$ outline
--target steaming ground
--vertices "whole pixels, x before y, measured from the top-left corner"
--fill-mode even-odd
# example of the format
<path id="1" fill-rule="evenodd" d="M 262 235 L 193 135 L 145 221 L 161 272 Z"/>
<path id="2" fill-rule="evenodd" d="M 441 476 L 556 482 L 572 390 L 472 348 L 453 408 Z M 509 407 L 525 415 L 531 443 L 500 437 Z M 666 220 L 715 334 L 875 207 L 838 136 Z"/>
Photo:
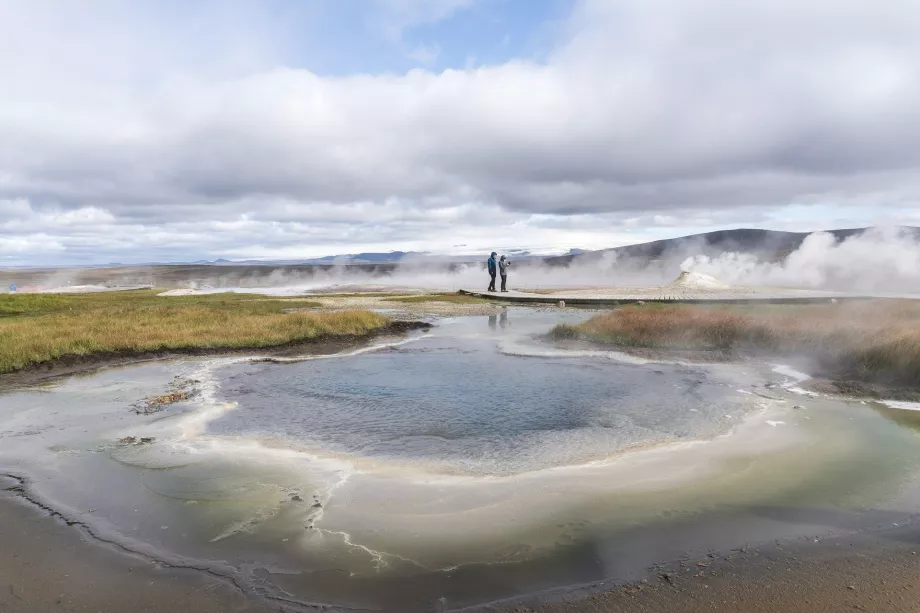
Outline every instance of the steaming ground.
<path id="1" fill-rule="evenodd" d="M 614 251 L 594 252 L 575 257 L 564 265 L 523 261 L 512 263 L 509 280 L 512 288 L 532 290 L 639 287 L 646 288 L 668 285 L 682 272 L 706 274 L 733 288 L 776 288 L 874 295 L 913 295 L 920 286 L 920 245 L 915 236 L 905 231 L 876 229 L 838 241 L 830 233 L 812 233 L 795 251 L 778 255 L 764 246 L 738 244 L 735 249 L 712 249 L 703 239 L 692 237 L 676 240 L 652 259 L 621 257 Z M 488 282 L 484 269 L 486 254 L 481 262 L 447 265 L 417 260 L 395 265 L 348 265 L 312 266 L 235 265 L 225 266 L 191 265 L 42 270 L 1 270 L 0 281 L 5 289 L 11 283 L 41 291 L 84 285 L 146 286 L 203 291 L 242 291 L 256 289 L 270 292 L 307 293 L 350 291 L 349 287 L 363 286 L 378 291 L 418 288 L 430 291 L 484 290 Z"/>
<path id="2" fill-rule="evenodd" d="M 533 288 L 515 289 L 512 283 L 510 292 L 490 295 L 513 300 L 520 298 L 548 301 L 574 299 L 599 300 L 716 300 L 760 299 L 764 300 L 794 298 L 841 298 L 851 296 L 843 292 L 797 289 L 731 286 L 711 276 L 701 273 L 684 271 L 669 283 L 657 286 L 582 287 L 566 288 Z M 351 296 L 338 298 L 322 295 L 335 293 L 350 294 L 355 292 L 386 293 L 392 297 L 422 295 L 433 288 L 409 288 L 398 286 L 352 284 L 343 286 L 326 286 L 322 287 L 304 286 L 248 288 L 203 288 L 170 290 L 159 294 L 163 296 L 178 296 L 199 295 L 226 292 L 249 292 L 275 296 L 312 296 L 325 307 L 372 308 L 393 307 L 394 303 L 378 296 Z M 436 313 L 444 315 L 466 315 L 488 313 L 486 307 L 473 307 L 459 308 L 446 304 Z M 431 306 L 401 309 L 411 312 L 432 312 Z M 460 289 L 469 293 L 485 294 L 480 287 L 471 286 Z"/>
<path id="3" fill-rule="evenodd" d="M 510 266 L 509 286 L 523 294 L 552 292 L 574 296 L 634 299 L 669 299 L 824 297 L 855 295 L 886 297 L 916 297 L 920 286 L 920 244 L 914 235 L 894 230 L 872 230 L 837 242 L 831 234 L 816 233 L 807 237 L 799 248 L 777 261 L 765 260 L 756 254 L 742 251 L 708 254 L 704 246 L 689 241 L 653 260 L 619 259 L 615 250 L 573 260 L 566 268 L 527 262 Z M 488 282 L 482 264 L 466 264 L 449 271 L 400 266 L 384 275 L 349 274 L 343 269 L 315 275 L 306 284 L 283 273 L 262 281 L 263 291 L 320 292 L 349 291 L 346 287 L 374 287 L 376 291 L 398 291 L 402 289 L 481 291 Z M 253 287 L 241 281 L 239 287 Z M 217 281 L 209 291 L 222 285 Z"/>
<path id="4" fill-rule="evenodd" d="M 915 288 L 920 287 L 920 246 L 915 235 L 898 229 L 872 229 L 864 233 L 841 241 L 826 233 L 816 233 L 807 237 L 799 248 L 778 262 L 764 262 L 754 255 L 743 251 L 722 253 L 717 255 L 699 254 L 689 256 L 681 264 L 682 269 L 707 274 L 733 285 L 775 286 L 817 289 L 834 289 L 847 292 L 892 294 L 916 293 Z"/>
<path id="5" fill-rule="evenodd" d="M 588 304 L 592 301 L 635 301 L 639 300 L 662 301 L 706 301 L 811 299 L 830 299 L 852 297 L 848 293 L 816 290 L 779 288 L 731 286 L 709 275 L 701 273 L 683 271 L 676 279 L 664 285 L 652 286 L 600 287 L 511 291 L 501 296 L 511 299 L 523 299 L 533 301 L 547 300 L 566 301 L 578 300 L 579 304 Z"/>

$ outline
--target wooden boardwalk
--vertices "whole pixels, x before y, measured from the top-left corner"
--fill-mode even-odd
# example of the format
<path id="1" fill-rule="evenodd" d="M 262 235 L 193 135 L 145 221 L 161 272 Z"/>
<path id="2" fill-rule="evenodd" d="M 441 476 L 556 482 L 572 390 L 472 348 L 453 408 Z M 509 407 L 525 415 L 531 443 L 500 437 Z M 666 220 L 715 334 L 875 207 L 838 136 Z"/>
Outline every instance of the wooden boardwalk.
<path id="1" fill-rule="evenodd" d="M 730 304 L 820 304 L 834 300 L 841 301 L 863 300 L 883 298 L 918 298 L 911 296 L 860 295 L 833 292 L 800 290 L 742 288 L 732 288 L 718 289 L 659 286 L 655 287 L 644 287 L 600 288 L 589 290 L 563 290 L 535 293 L 512 291 L 504 293 L 460 290 L 460 293 L 492 300 L 522 304 L 556 304 L 562 301 L 568 306 L 613 306 L 640 303 Z"/>

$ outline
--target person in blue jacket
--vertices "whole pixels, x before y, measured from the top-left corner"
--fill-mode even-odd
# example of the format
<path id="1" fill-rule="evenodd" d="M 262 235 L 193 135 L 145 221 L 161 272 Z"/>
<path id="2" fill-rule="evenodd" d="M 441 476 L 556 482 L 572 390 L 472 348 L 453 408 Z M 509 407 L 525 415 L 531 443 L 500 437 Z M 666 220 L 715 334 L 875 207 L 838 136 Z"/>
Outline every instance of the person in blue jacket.
<path id="1" fill-rule="evenodd" d="M 487 262 L 488 271 L 490 276 L 490 283 L 487 291 L 492 292 L 496 291 L 495 287 L 496 277 L 497 271 L 496 252 L 492 252 Z"/>

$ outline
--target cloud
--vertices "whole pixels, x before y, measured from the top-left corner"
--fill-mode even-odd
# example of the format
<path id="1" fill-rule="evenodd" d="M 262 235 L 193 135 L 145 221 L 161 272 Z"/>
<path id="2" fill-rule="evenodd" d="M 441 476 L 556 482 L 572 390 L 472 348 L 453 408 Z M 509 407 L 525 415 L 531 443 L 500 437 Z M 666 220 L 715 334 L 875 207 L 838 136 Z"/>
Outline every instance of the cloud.
<path id="1" fill-rule="evenodd" d="M 434 23 L 447 19 L 459 10 L 470 9 L 478 0 L 371 0 L 370 4 L 376 9 L 371 11 L 369 18 L 377 29 L 381 30 L 390 41 L 401 44 L 405 30 L 415 26 Z"/>
<path id="2" fill-rule="evenodd" d="M 415 61 L 424 66 L 431 66 L 435 64 L 441 52 L 440 46 L 436 44 L 419 44 L 414 50 L 407 54 L 407 57 Z"/>
<path id="3" fill-rule="evenodd" d="M 875 204 L 888 218 L 920 209 L 920 5 L 911 1 L 816 0 L 806 4 L 784 0 L 703 0 L 690 4 L 677 0 L 582 0 L 567 22 L 566 35 L 544 61 L 513 60 L 503 64 L 456 70 L 323 77 L 300 68 L 275 17 L 250 3 L 200 4 L 89 2 L 78 9 L 37 1 L 0 4 L 0 200 L 28 203 L 30 233 L 56 228 L 67 211 L 110 216 L 93 222 L 102 227 L 168 236 L 179 253 L 198 252 L 200 246 L 238 253 L 296 249 L 296 223 L 313 244 L 341 252 L 350 244 L 427 245 L 473 243 L 479 228 L 514 239 L 519 229 L 554 222 L 561 233 L 570 218 L 679 227 L 689 220 L 754 220 L 788 203 Z M 469 1 L 421 2 L 377 0 L 375 16 L 400 40 L 408 27 L 443 20 L 473 4 Z M 203 235 L 243 223 L 264 225 L 229 250 Z M 457 215 L 476 230 L 459 240 L 452 239 Z M 571 243 L 584 235 L 544 233 L 542 239 Z M 199 224 L 200 232 L 163 232 L 177 224 Z M 415 57 L 423 64 L 434 60 L 433 46 Z M 12 225 L 5 240 L 28 235 Z M 0 207 L 0 227 L 15 215 Z"/>
<path id="4" fill-rule="evenodd" d="M 306 207 L 294 201 L 280 200 L 234 203 L 233 208 L 255 211 L 212 219 L 177 216 L 167 220 L 157 218 L 130 220 L 93 207 L 66 210 L 34 207 L 26 201 L 0 201 L 0 264 L 20 265 L 162 262 L 222 258 L 243 259 L 296 259 L 348 252 L 391 251 L 394 245 L 413 251 L 476 253 L 493 249 L 509 250 L 515 248 L 544 253 L 548 244 L 560 250 L 586 245 L 599 248 L 614 242 L 631 242 L 634 237 L 617 231 L 619 220 L 614 216 L 532 216 L 503 211 L 499 206 L 474 203 L 456 206 L 444 204 L 437 208 L 416 207 L 394 199 L 380 205 L 369 203 L 338 205 L 326 202 Z M 450 228 L 449 239 L 445 239 L 444 228 Z"/>
<path id="5" fill-rule="evenodd" d="M 680 221 L 676 217 L 669 215 L 662 215 L 658 214 L 653 216 L 653 221 L 655 225 L 664 226 L 671 226 L 676 224 Z"/>

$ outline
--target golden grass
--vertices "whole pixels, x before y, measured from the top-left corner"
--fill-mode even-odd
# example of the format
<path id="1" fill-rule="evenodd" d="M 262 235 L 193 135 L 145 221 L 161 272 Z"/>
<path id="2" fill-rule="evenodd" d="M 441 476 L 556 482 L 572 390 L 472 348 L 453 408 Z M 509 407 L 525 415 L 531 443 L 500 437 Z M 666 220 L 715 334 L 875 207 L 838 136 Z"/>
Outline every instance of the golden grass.
<path id="1" fill-rule="evenodd" d="M 558 325 L 550 334 L 557 339 L 580 339 L 598 343 L 630 347 L 693 350 L 718 350 L 730 355 L 759 354 L 808 357 L 832 374 L 851 378 L 920 386 L 920 301 L 877 300 L 837 304 L 740 306 L 654 305 L 628 307 L 597 316 L 577 326 Z"/>
<path id="2" fill-rule="evenodd" d="M 262 348 L 312 340 L 323 337 L 367 335 L 387 325 L 391 321 L 384 316 L 366 311 L 320 312 L 285 312 L 288 301 L 263 296 L 234 294 L 181 297 L 157 297 L 152 291 L 80 295 L 24 295 L 0 296 L 0 373 L 12 372 L 32 365 L 68 357 L 115 353 L 129 354 L 173 350 L 207 349 Z"/>
<path id="3" fill-rule="evenodd" d="M 355 298 L 387 298 L 400 295 L 399 293 L 389 292 L 349 292 L 345 293 L 335 293 L 309 294 L 308 297 L 316 299 Z"/>
<path id="4" fill-rule="evenodd" d="M 473 304 L 486 302 L 486 300 L 478 297 L 456 293 L 436 293 L 434 294 L 428 294 L 409 296 L 402 296 L 387 298 L 382 301 L 387 302 L 394 302 L 411 304 L 435 302 L 440 302 L 466 304 Z"/>
<path id="5" fill-rule="evenodd" d="M 198 305 L 212 308 L 235 309 L 245 302 L 248 309 L 260 308 L 273 312 L 280 312 L 284 307 L 283 302 L 296 302 L 298 307 L 320 307 L 320 302 L 304 302 L 304 297 L 275 297 L 258 294 L 220 293 L 199 295 L 159 297 L 160 290 L 137 290 L 135 291 L 105 292 L 82 294 L 0 294 L 0 319 L 11 316 L 31 316 L 71 312 L 124 307 L 126 305 L 136 308 L 165 306 L 189 306 Z"/>

